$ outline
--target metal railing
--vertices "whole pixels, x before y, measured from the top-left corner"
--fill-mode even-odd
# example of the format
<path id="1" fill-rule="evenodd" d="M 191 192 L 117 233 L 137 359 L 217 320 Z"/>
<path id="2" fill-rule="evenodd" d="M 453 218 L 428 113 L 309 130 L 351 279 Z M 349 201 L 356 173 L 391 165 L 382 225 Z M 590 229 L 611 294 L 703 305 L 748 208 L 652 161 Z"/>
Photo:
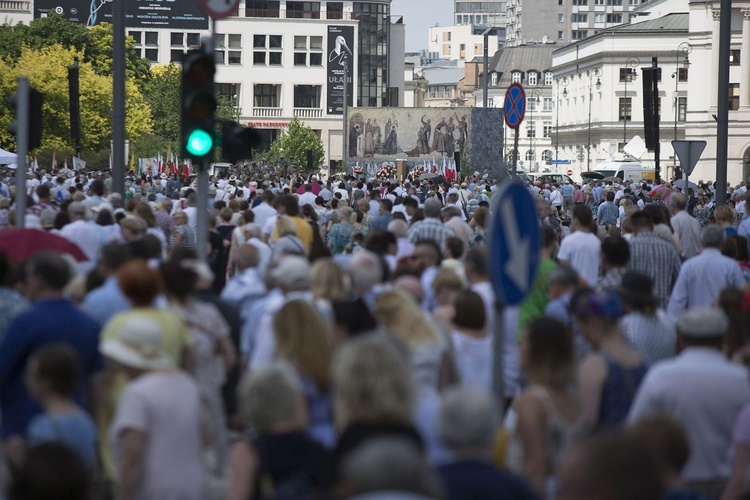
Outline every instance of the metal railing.
<path id="1" fill-rule="evenodd" d="M 322 118 L 323 114 L 322 108 L 294 108 L 294 115 L 300 118 Z"/>
<path id="2" fill-rule="evenodd" d="M 0 11 L 25 11 L 27 12 L 31 10 L 31 0 L 0 0 Z"/>
<path id="3" fill-rule="evenodd" d="M 254 107 L 252 109 L 252 116 L 262 118 L 277 118 L 282 116 L 282 108 Z"/>

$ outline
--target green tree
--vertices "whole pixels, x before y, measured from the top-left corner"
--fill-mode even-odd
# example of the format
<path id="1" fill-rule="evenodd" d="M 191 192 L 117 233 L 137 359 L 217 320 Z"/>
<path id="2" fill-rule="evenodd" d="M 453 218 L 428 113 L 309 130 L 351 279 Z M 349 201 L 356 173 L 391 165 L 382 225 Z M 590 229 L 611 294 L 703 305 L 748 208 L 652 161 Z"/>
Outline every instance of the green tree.
<path id="1" fill-rule="evenodd" d="M 270 163 L 274 164 L 276 160 L 282 157 L 290 164 L 296 162 L 300 170 L 308 173 L 313 173 L 318 171 L 325 157 L 325 151 L 322 142 L 313 129 L 301 121 L 295 116 L 286 129 L 271 145 L 271 149 L 267 158 Z M 307 151 L 312 149 L 313 163 L 313 172 L 308 172 L 307 159 Z"/>
<path id="2" fill-rule="evenodd" d="M 181 68 L 174 64 L 155 66 L 151 68 L 152 76 L 144 87 L 144 96 L 151 109 L 154 135 L 163 137 L 169 141 L 180 142 L 181 112 Z"/>
<path id="3" fill-rule="evenodd" d="M 74 48 L 66 48 L 61 45 L 53 45 L 37 50 L 24 46 L 17 61 L 0 61 L 0 99 L 8 99 L 15 90 L 17 77 L 21 75 L 28 77 L 32 86 L 43 94 L 43 146 L 71 146 L 67 78 L 67 65 L 74 57 L 83 55 Z M 111 118 L 109 111 L 112 105 L 112 77 L 96 74 L 91 63 L 80 62 L 80 95 L 82 148 L 88 151 L 98 151 L 109 147 L 111 136 Z M 126 81 L 126 133 L 131 140 L 152 131 L 150 108 L 132 79 Z M 15 148 L 14 138 L 5 129 L 12 119 L 10 108 L 2 107 L 0 111 L 0 143 L 5 148 Z"/>

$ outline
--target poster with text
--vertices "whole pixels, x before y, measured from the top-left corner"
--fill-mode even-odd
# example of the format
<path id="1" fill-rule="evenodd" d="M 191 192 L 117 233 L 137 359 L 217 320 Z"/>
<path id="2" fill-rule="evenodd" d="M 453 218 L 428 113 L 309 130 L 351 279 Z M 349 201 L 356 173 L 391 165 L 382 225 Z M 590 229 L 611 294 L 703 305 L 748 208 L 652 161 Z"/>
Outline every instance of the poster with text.
<path id="1" fill-rule="evenodd" d="M 347 98 L 347 103 L 350 108 L 353 104 L 354 60 L 354 26 L 329 26 L 327 40 L 327 115 L 343 115 L 344 77 L 346 72 Z"/>
<path id="2" fill-rule="evenodd" d="M 131 28 L 163 28 L 185 30 L 206 30 L 209 26 L 209 17 L 202 9 L 197 0 L 127 0 L 126 5 L 126 27 Z M 112 23 L 112 2 L 107 0 L 34 0 L 34 18 L 42 18 L 54 13 L 62 16 L 70 21 L 91 26 L 104 22 Z"/>

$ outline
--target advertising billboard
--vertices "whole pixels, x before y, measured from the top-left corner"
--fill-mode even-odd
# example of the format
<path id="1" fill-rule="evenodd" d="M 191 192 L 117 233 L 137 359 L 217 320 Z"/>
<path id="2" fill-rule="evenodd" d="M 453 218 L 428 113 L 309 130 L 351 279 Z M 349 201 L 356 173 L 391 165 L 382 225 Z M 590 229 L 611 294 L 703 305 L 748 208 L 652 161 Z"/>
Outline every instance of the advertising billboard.
<path id="1" fill-rule="evenodd" d="M 354 61 L 354 26 L 329 26 L 327 40 L 327 115 L 343 115 L 344 71 L 347 75 L 347 104 L 350 108 L 353 104 Z"/>
<path id="2" fill-rule="evenodd" d="M 163 28 L 189 30 L 206 30 L 209 26 L 209 17 L 203 10 L 197 0 L 128 0 L 126 4 L 126 24 L 128 28 Z M 53 12 L 63 16 L 70 21 L 91 26 L 104 22 L 112 23 L 112 0 L 34 0 L 34 18 L 45 17 Z"/>

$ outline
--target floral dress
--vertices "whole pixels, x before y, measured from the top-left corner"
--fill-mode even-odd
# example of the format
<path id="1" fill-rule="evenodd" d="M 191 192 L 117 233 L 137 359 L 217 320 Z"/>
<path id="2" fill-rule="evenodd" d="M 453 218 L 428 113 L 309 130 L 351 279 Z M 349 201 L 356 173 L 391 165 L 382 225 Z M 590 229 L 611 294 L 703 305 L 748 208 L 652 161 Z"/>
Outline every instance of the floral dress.
<path id="1" fill-rule="evenodd" d="M 693 212 L 694 217 L 698 220 L 701 228 L 705 227 L 709 222 L 711 211 L 706 205 L 696 205 Z"/>

